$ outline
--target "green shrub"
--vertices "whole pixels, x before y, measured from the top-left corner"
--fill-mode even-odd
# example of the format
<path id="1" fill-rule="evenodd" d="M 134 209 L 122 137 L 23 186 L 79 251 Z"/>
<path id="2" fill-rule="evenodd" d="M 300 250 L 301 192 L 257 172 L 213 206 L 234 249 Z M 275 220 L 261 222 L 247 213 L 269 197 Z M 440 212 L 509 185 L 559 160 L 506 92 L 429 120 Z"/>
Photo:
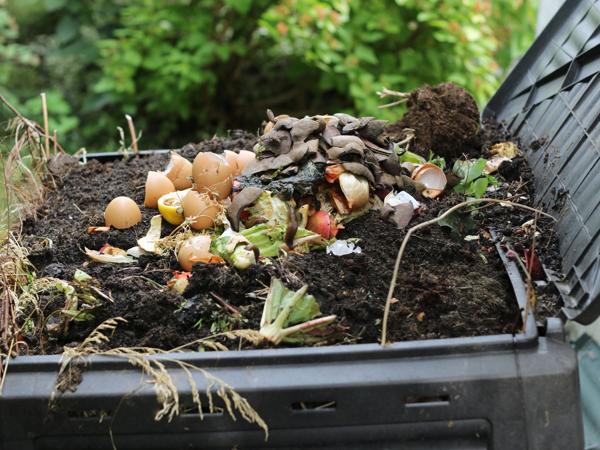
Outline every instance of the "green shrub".
<path id="1" fill-rule="evenodd" d="M 175 146 L 233 128 L 257 129 L 266 108 L 300 115 L 343 110 L 357 114 L 397 117 L 402 110 L 380 110 L 376 91 L 384 87 L 406 92 L 424 83 L 435 83 L 452 80 L 468 88 L 482 105 L 496 89 L 508 65 L 531 43 L 535 16 L 533 2 L 477 0 L 175 0 L 97 0 L 88 3 L 63 0 L 0 0 L 0 91 L 31 118 L 40 119 L 39 92 L 47 91 L 51 128 L 57 128 L 62 141 L 73 150 L 85 145 L 89 150 L 114 149 L 118 138 L 116 126 L 124 126 L 124 113 L 133 115 L 138 129 L 144 130 L 140 146 L 148 148 Z"/>

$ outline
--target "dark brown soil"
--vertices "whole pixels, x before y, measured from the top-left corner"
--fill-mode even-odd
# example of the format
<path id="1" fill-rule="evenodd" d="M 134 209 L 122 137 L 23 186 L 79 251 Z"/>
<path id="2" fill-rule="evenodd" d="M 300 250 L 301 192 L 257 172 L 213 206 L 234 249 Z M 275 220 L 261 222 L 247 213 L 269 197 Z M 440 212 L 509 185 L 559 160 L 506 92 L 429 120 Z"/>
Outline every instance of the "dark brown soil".
<path id="1" fill-rule="evenodd" d="M 426 85 L 412 92 L 407 103 L 408 110 L 400 120 L 388 126 L 385 132 L 386 136 L 393 141 L 398 142 L 406 137 L 405 128 L 415 129 L 417 137 L 411 150 L 427 158 L 430 150 L 436 154 L 450 159 L 459 157 L 463 154 L 476 155 L 480 153 L 481 145 L 478 135 L 479 127 L 479 111 L 476 103 L 472 96 L 464 89 L 453 83 L 444 83 L 433 87 Z"/>
<path id="2" fill-rule="evenodd" d="M 320 252 L 303 255 L 292 254 L 242 271 L 223 265 L 195 265 L 189 288 L 182 296 L 162 288 L 179 268 L 175 258 L 142 257 L 134 265 L 116 266 L 91 262 L 83 252 L 84 246 L 96 250 L 106 243 L 126 249 L 135 245 L 137 239 L 145 234 L 155 210 L 142 208 L 143 221 L 131 229 L 91 235 L 86 232 L 88 226 L 103 224 L 102 213 L 105 206 L 114 196 L 127 195 L 143 205 L 145 176 L 149 170 L 160 170 L 167 162 L 167 155 L 102 163 L 94 160 L 76 167 L 60 183 L 60 189 L 50 194 L 38 213 L 38 218 L 24 223 L 24 242 L 31 250 L 30 258 L 40 275 L 71 280 L 76 269 L 82 269 L 97 280 L 100 289 L 111 296 L 115 303 L 106 302 L 95 311 L 93 320 L 73 323 L 67 335 L 56 340 L 29 334 L 25 336 L 32 353 L 59 353 L 63 346 L 81 341 L 99 322 L 112 317 L 122 316 L 129 322 L 118 327 L 111 341 L 112 346 L 148 346 L 169 349 L 224 330 L 244 328 L 258 329 L 263 302 L 255 292 L 267 287 L 272 276 L 279 276 L 292 289 L 307 283 L 320 304 L 323 314 L 338 314 L 340 324 L 348 328 L 345 342 L 378 342 L 383 308 L 397 251 L 405 233 L 372 212 L 348 224 L 337 238 L 358 238 L 362 253 L 339 257 Z M 394 341 L 510 333 L 519 328 L 518 311 L 511 286 L 489 235 L 480 231 L 480 240 L 468 242 L 445 229 L 434 226 L 418 232 L 409 243 L 400 274 L 390 321 L 390 338 Z M 496 206 L 482 210 L 477 220 L 478 226 L 496 228 L 502 236 L 514 237 L 515 250 L 527 246 L 527 236 L 519 236 L 519 226 L 534 215 L 517 210 Z M 235 133 L 228 137 L 183 147 L 182 153 L 190 159 L 199 151 L 221 152 L 225 149 L 250 149 L 257 139 L 252 134 Z M 442 211 L 462 200 L 457 194 L 449 193 L 440 200 L 423 200 L 426 208 L 410 225 L 438 216 Z M 41 314 L 32 315 L 38 324 L 47 319 L 53 311 L 60 309 L 64 301 L 60 294 L 49 292 L 40 297 Z M 545 248 L 542 261 L 558 268 L 555 234 L 549 231 L 538 246 Z M 529 197 L 527 179 L 520 178 L 504 188 Z M 556 314 L 557 298 L 551 291 L 542 307 L 548 316 Z M 233 316 L 217 301 L 217 296 L 240 310 L 241 318 Z M 516 169 L 525 177 L 531 176 L 523 161 Z M 239 342 L 223 342 L 232 348 L 238 348 Z M 173 229 L 165 223 L 162 236 Z"/>

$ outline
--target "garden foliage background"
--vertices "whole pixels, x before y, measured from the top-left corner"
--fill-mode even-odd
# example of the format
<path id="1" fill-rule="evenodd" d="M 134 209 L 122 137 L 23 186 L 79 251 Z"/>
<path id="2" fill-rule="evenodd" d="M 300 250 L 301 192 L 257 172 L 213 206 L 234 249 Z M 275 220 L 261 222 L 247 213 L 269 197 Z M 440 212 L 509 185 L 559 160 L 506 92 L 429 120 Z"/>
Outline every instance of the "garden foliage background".
<path id="1" fill-rule="evenodd" d="M 141 148 L 173 148 L 232 128 L 257 129 L 266 109 L 298 115 L 343 111 L 358 114 L 397 118 L 401 110 L 378 110 L 380 102 L 374 92 L 384 87 L 408 91 L 422 84 L 452 80 L 470 89 L 482 106 L 499 84 L 511 62 L 530 45 L 534 33 L 536 1 L 516 0 L 93 0 L 0 0 L 0 90 L 24 115 L 41 122 L 39 92 L 47 92 L 51 129 L 56 128 L 63 146 L 73 152 L 82 146 L 92 151 L 117 149 L 118 143 L 117 126 L 125 127 L 124 113 L 131 114 L 142 133 Z M 8 117 L 6 109 L 0 111 L 3 127 Z"/>

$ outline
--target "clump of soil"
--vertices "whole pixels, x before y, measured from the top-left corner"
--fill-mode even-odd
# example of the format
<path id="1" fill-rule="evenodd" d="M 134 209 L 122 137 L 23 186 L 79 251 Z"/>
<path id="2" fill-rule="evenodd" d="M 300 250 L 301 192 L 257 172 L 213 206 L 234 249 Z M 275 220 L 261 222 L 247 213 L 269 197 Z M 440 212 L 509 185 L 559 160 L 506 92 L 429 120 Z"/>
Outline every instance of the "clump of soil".
<path id="1" fill-rule="evenodd" d="M 129 195 L 139 204 L 143 204 L 145 176 L 149 170 L 160 170 L 167 164 L 168 154 L 102 163 L 95 160 L 76 166 L 59 182 L 60 188 L 49 195 L 37 214 L 38 220 L 30 219 L 24 223 L 23 241 L 31 250 L 30 258 L 39 275 L 71 280 L 77 268 L 83 270 L 96 280 L 98 288 L 112 298 L 93 311 L 93 319 L 72 322 L 67 334 L 59 337 L 34 333 L 24 336 L 32 353 L 60 353 L 64 345 L 74 345 L 82 340 L 103 320 L 120 316 L 129 322 L 118 327 L 111 340 L 111 346 L 146 346 L 170 349 L 224 331 L 236 329 L 258 329 L 267 288 L 272 276 L 278 276 L 289 288 L 296 289 L 306 284 L 319 303 L 323 314 L 337 314 L 339 324 L 346 328 L 345 343 L 378 342 L 384 305 L 398 248 L 406 232 L 371 212 L 349 223 L 338 235 L 339 239 L 357 238 L 363 252 L 340 257 L 317 251 L 303 255 L 292 253 L 242 271 L 226 265 L 195 265 L 188 290 L 181 295 L 164 288 L 174 270 L 180 270 L 175 257 L 142 256 L 132 265 L 118 266 L 91 262 L 84 253 L 83 248 L 98 249 L 106 243 L 125 249 L 132 247 L 146 233 L 155 210 L 142 208 L 142 222 L 127 230 L 112 230 L 106 233 L 87 234 L 86 227 L 103 224 L 102 212 L 109 201 L 119 195 Z M 519 330 L 519 312 L 509 280 L 489 234 L 481 232 L 478 240 L 468 241 L 437 225 L 422 230 L 414 236 L 407 247 L 392 305 L 388 338 L 394 341 L 510 333 Z M 533 214 L 519 210 L 494 206 L 482 209 L 476 218 L 479 229 L 493 228 L 512 241 L 516 251 L 527 247 L 529 238 L 518 230 Z M 235 131 L 228 137 L 185 146 L 180 153 L 190 160 L 200 151 L 222 152 L 226 150 L 252 149 L 257 138 L 250 134 Z M 441 198 L 433 200 L 417 197 L 425 206 L 410 226 L 435 217 L 464 198 L 449 190 Z M 61 293 L 48 291 L 39 296 L 39 310 L 31 314 L 38 327 L 63 307 L 64 299 Z M 551 223 L 540 221 L 539 226 L 547 230 L 539 244 L 542 261 L 556 266 L 560 264 Z M 531 174 L 523 161 L 515 168 L 522 176 L 512 183 L 500 178 L 502 188 L 531 200 L 530 183 Z M 554 315 L 557 308 L 556 296 L 551 292 L 542 299 L 543 315 Z M 222 340 L 230 349 L 239 349 L 239 341 Z M 164 222 L 162 237 L 174 229 Z M 493 143 L 494 137 L 489 135 L 485 144 Z"/>
<path id="2" fill-rule="evenodd" d="M 399 142 L 407 136 L 405 129 L 409 128 L 415 130 L 416 138 L 410 149 L 427 158 L 430 150 L 436 154 L 445 158 L 450 159 L 459 157 L 463 154 L 474 155 L 480 154 L 481 144 L 478 134 L 479 128 L 479 111 L 475 100 L 465 89 L 451 82 L 446 82 L 433 87 L 426 85 L 411 92 L 407 104 L 408 110 L 399 121 L 389 125 L 385 132 L 388 139 L 394 142 Z"/>

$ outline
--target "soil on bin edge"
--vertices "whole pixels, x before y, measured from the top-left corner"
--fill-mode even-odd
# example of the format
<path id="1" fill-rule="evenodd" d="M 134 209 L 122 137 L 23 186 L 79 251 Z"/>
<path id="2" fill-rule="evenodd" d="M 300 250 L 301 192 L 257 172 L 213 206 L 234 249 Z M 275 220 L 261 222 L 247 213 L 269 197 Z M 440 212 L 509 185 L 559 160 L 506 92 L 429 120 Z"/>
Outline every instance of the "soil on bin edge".
<path id="1" fill-rule="evenodd" d="M 30 259 L 39 275 L 71 280 L 76 269 L 82 269 L 97 280 L 99 288 L 110 295 L 114 301 L 95 311 L 93 320 L 73 323 L 64 339 L 52 340 L 34 335 L 24 336 L 32 353 L 41 354 L 61 353 L 64 345 L 74 345 L 82 340 L 102 321 L 119 315 L 129 322 L 118 326 L 111 340 L 110 346 L 145 346 L 170 349 L 226 329 L 258 328 L 263 304 L 253 293 L 268 286 L 272 276 L 280 277 L 289 287 L 297 289 L 306 282 L 319 303 L 323 314 L 337 314 L 339 323 L 347 327 L 347 337 L 337 343 L 373 343 L 379 340 L 383 309 L 397 251 L 405 233 L 373 212 L 351 222 L 338 235 L 339 239 L 358 238 L 362 253 L 338 257 L 321 251 L 302 255 L 293 254 L 241 271 L 225 265 L 195 265 L 190 285 L 183 296 L 162 288 L 179 267 L 175 258 L 143 256 L 133 265 L 122 266 L 90 262 L 83 248 L 98 249 L 106 243 L 125 249 L 132 247 L 147 232 L 154 209 L 142 208 L 142 222 L 131 229 L 95 234 L 86 233 L 87 226 L 103 225 L 103 209 L 112 198 L 122 195 L 131 196 L 139 205 L 143 204 L 145 179 L 148 170 L 161 170 L 167 163 L 168 155 L 153 156 L 103 163 L 93 160 L 84 165 L 71 164 L 70 173 L 59 181 L 60 188 L 50 194 L 37 212 L 37 220 L 29 219 L 24 223 L 23 242 L 30 250 Z M 391 311 L 389 337 L 393 341 L 472 336 L 515 332 L 520 325 L 519 313 L 510 282 L 488 234 L 479 232 L 480 240 L 468 241 L 437 225 L 417 232 L 407 247 Z M 481 210 L 476 224 L 483 228 L 493 228 L 508 239 L 518 253 L 529 246 L 528 238 L 520 230 L 520 225 L 534 216 L 522 210 L 494 206 Z M 200 151 L 221 152 L 225 150 L 252 149 L 257 136 L 242 132 L 232 132 L 229 136 L 182 147 L 181 154 L 190 160 Z M 531 174 L 523 158 L 517 158 L 499 179 L 503 186 L 526 203 L 532 204 Z M 538 224 L 542 232 L 537 244 L 542 262 L 553 270 L 561 270 L 557 239 L 550 221 L 541 219 Z M 414 218 L 410 225 L 432 218 L 463 199 L 449 190 L 440 200 L 424 200 L 424 212 Z M 546 286 L 538 289 L 538 319 L 555 315 L 560 307 L 557 293 Z M 40 306 L 45 318 L 64 305 L 61 294 L 48 292 L 40 295 Z M 485 147 L 506 139 L 500 127 L 489 126 L 480 134 Z M 215 294 L 242 311 L 243 320 L 232 318 L 215 299 Z M 239 348 L 239 341 L 222 340 L 231 349 Z M 163 223 L 162 236 L 173 230 L 169 224 Z"/>

